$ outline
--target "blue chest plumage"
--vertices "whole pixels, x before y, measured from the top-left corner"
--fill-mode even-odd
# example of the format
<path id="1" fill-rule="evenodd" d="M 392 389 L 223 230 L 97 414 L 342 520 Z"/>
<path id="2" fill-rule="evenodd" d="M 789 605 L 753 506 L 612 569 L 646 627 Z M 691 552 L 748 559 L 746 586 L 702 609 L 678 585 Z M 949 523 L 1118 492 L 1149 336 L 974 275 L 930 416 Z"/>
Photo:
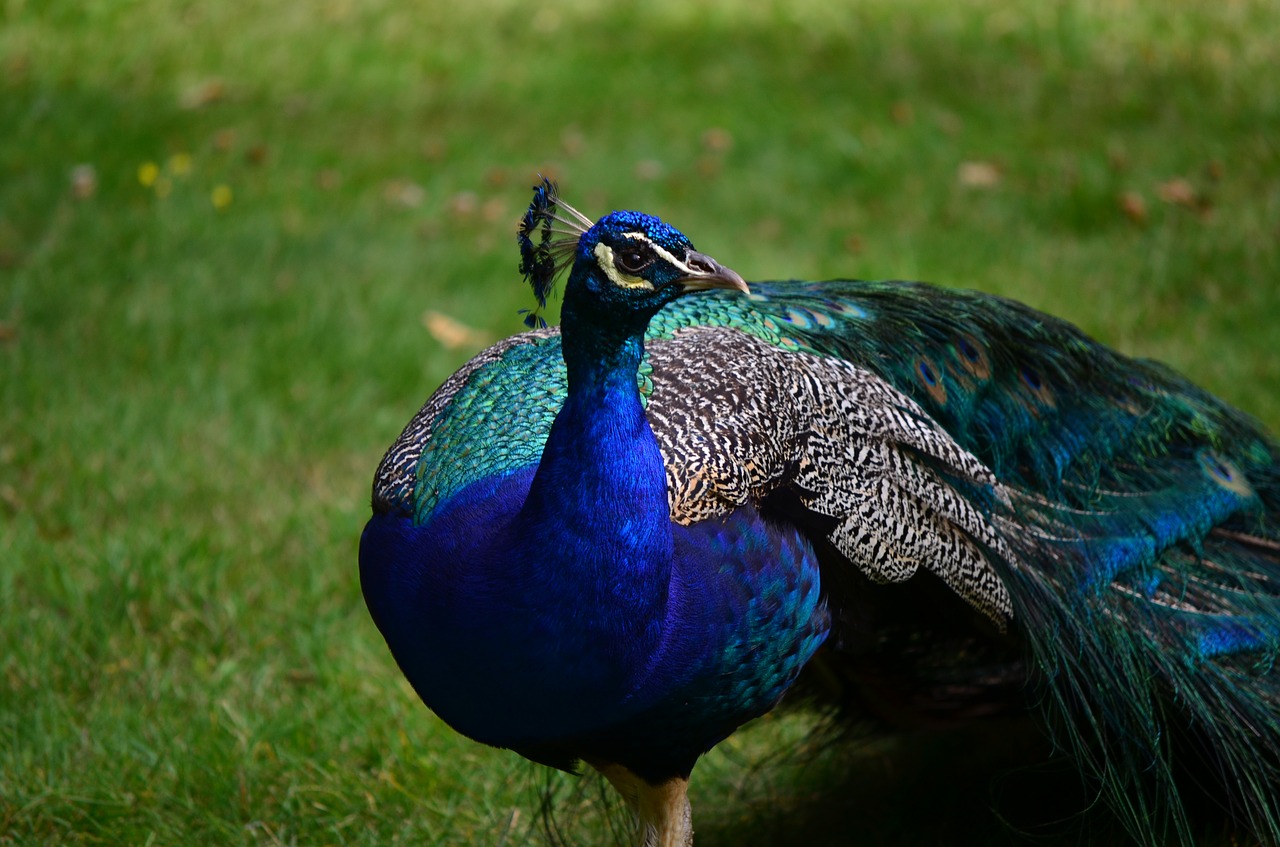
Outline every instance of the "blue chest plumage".
<path id="1" fill-rule="evenodd" d="M 399 664 L 424 701 L 460 732 L 489 744 L 523 750 L 563 766 L 582 756 L 633 762 L 638 773 L 651 758 L 655 773 L 707 750 L 743 722 L 771 709 L 826 636 L 828 624 L 812 548 L 797 533 L 769 525 L 751 508 L 692 527 L 671 526 L 670 579 L 650 596 L 618 576 L 576 593 L 550 573 L 559 559 L 514 552 L 509 559 L 489 561 L 488 532 L 506 517 L 530 484 L 533 474 L 527 469 L 496 483 L 488 479 L 470 486 L 422 527 L 403 515 L 377 514 L 367 525 L 361 544 L 361 574 L 365 597 Z M 583 564 L 567 552 L 576 545 L 569 538 L 562 547 L 570 567 Z M 525 570 L 525 578 L 512 578 L 512 570 Z"/>

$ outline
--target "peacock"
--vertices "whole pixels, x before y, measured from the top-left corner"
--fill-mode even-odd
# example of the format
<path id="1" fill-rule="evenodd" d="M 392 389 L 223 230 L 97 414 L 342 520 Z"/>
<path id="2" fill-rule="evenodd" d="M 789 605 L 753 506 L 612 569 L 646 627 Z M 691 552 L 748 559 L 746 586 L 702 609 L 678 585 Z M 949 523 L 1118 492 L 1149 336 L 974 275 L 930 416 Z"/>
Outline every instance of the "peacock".
<path id="1" fill-rule="evenodd" d="M 1004 708 L 1031 709 L 1141 844 L 1191 843 L 1187 790 L 1206 791 L 1248 839 L 1280 846 L 1280 444 L 1256 422 L 1160 364 L 1123 357 L 1067 323 L 1005 298 L 911 282 L 746 282 L 657 216 L 617 210 L 594 222 L 561 200 L 554 184 L 541 180 L 519 228 L 520 269 L 540 305 L 525 318 L 530 328 L 479 353 L 432 394 L 377 467 L 359 558 L 363 597 L 397 664 L 426 705 L 461 734 L 556 769 L 597 769 L 635 811 L 645 847 L 690 847 L 694 837 L 687 785 L 699 757 L 794 689 L 893 724 L 978 721 Z M 546 327 L 540 312 L 566 270 L 560 327 Z"/>

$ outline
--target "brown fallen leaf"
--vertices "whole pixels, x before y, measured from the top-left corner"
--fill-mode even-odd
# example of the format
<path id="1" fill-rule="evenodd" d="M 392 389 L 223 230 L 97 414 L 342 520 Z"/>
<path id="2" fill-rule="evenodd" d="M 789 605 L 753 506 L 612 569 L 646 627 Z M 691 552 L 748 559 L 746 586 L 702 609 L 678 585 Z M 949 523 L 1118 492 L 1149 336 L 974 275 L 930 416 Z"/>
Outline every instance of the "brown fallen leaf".
<path id="1" fill-rule="evenodd" d="M 1183 178 L 1175 178 L 1159 184 L 1156 188 L 1157 195 L 1164 202 L 1193 209 L 1198 208 L 1199 204 L 1198 195 L 1193 185 L 1187 180 Z"/>
<path id="2" fill-rule="evenodd" d="M 470 347 L 475 348 L 484 346 L 489 340 L 485 333 L 468 326 L 445 314 L 429 309 L 422 315 L 422 322 L 428 331 L 441 345 L 450 350 Z"/>
<path id="3" fill-rule="evenodd" d="M 960 164 L 957 170 L 957 179 L 962 186 L 974 188 L 991 188 L 997 185 L 1001 179 L 1001 175 L 997 166 L 993 163 L 981 161 L 965 161 Z"/>
<path id="4" fill-rule="evenodd" d="M 1148 217 L 1147 207 L 1145 201 L 1141 195 L 1133 191 L 1127 191 L 1120 194 L 1117 200 L 1119 208 L 1133 222 L 1139 224 L 1145 224 Z"/>

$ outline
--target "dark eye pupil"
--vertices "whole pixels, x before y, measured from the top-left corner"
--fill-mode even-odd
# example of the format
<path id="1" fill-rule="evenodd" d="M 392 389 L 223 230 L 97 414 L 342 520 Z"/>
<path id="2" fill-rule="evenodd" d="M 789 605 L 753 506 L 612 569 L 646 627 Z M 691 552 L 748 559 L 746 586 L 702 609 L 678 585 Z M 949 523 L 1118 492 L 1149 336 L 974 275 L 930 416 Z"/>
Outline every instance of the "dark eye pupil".
<path id="1" fill-rule="evenodd" d="M 617 262 L 620 268 L 625 271 L 632 272 L 636 272 L 643 269 L 647 264 L 647 258 L 645 254 L 639 251 L 633 250 L 629 250 L 619 254 Z"/>

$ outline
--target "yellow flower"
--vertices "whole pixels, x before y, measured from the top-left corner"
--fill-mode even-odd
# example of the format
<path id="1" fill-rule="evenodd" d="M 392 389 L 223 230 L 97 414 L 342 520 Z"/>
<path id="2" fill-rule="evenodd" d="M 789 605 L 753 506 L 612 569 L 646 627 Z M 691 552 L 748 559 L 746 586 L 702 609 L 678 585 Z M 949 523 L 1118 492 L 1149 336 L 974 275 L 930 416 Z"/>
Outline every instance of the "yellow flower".
<path id="1" fill-rule="evenodd" d="M 137 176 L 139 183 L 145 187 L 150 187 L 154 185 L 160 173 L 159 168 L 154 162 L 148 161 L 140 165 L 137 172 Z"/>
<path id="2" fill-rule="evenodd" d="M 214 188 L 211 194 L 211 201 L 216 210 L 222 211 L 231 204 L 233 197 L 232 191 L 230 187 L 224 184 L 220 184 Z"/>
<path id="3" fill-rule="evenodd" d="M 169 171 L 176 176 L 185 176 L 191 172 L 192 168 L 192 157 L 187 153 L 178 153 L 173 155 L 168 159 L 167 166 Z"/>

